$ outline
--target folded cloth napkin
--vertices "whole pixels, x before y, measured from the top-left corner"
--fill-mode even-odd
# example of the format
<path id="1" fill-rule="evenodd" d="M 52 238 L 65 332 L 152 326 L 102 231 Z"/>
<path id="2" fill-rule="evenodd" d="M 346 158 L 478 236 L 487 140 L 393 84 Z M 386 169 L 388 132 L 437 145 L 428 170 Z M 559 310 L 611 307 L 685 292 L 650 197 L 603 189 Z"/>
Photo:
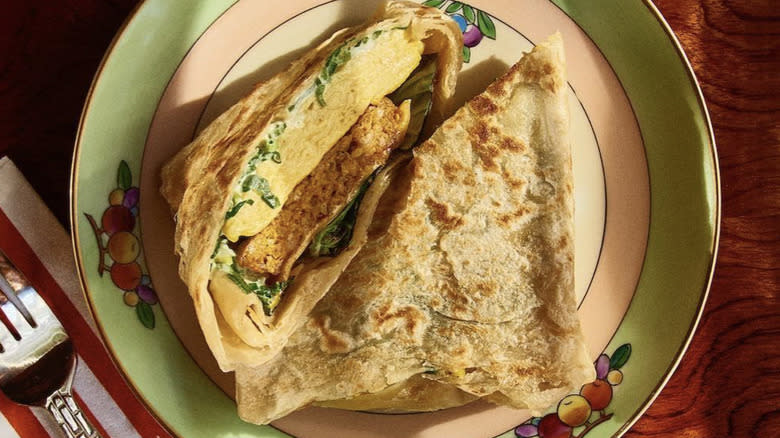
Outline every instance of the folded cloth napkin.
<path id="1" fill-rule="evenodd" d="M 78 364 L 73 386 L 74 396 L 103 437 L 167 437 L 171 436 L 136 397 L 115 366 L 103 344 L 96 326 L 91 316 L 79 283 L 69 235 L 18 170 L 8 158 L 0 158 L 0 250 L 48 302 L 73 340 L 78 357 Z M 0 437 L 26 438 L 61 437 L 60 432 L 44 411 L 15 404 L 0 393 Z"/>

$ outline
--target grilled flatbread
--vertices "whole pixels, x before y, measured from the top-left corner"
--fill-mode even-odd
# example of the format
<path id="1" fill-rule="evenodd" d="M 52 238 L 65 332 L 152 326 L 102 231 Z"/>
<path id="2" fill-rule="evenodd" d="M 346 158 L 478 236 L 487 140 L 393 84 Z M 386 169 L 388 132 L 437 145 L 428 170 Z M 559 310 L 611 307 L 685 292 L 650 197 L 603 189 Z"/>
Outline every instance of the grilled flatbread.
<path id="1" fill-rule="evenodd" d="M 425 399 L 425 407 L 454 405 L 477 397 L 518 408 L 544 409 L 570 390 L 594 377 L 580 328 L 574 295 L 573 196 L 564 59 L 561 38 L 555 35 L 522 58 L 516 65 L 439 127 L 430 139 L 417 148 L 409 165 L 399 171 L 393 190 L 385 193 L 386 200 L 376 212 L 364 245 L 276 358 L 259 367 L 241 366 L 236 369 L 238 409 L 243 420 L 264 424 L 311 403 L 324 402 L 343 407 L 382 407 L 373 398 L 378 394 L 394 399 L 393 386 L 412 388 L 423 379 L 432 382 L 434 387 L 458 390 L 445 392 L 445 400 Z M 395 403 L 390 409 L 420 409 L 411 391 L 407 402 Z"/>
<path id="2" fill-rule="evenodd" d="M 228 372 L 238 364 L 258 365 L 276 354 L 363 243 L 365 229 L 391 168 L 378 173 L 393 150 L 410 142 L 410 118 L 418 128 L 412 138 L 428 135 L 447 115 L 461 61 L 462 37 L 456 24 L 440 11 L 410 2 L 396 1 L 387 3 L 368 24 L 339 31 L 334 36 L 290 65 L 285 71 L 260 84 L 206 128 L 163 167 L 161 191 L 176 218 L 175 251 L 180 258 L 179 273 L 190 291 L 203 334 L 221 369 Z M 291 215 L 303 218 L 297 225 L 290 222 Z M 420 91 L 421 100 L 404 92 Z M 307 246 L 312 238 L 316 248 L 307 253 Z M 332 160 L 344 160 L 336 166 Z"/>

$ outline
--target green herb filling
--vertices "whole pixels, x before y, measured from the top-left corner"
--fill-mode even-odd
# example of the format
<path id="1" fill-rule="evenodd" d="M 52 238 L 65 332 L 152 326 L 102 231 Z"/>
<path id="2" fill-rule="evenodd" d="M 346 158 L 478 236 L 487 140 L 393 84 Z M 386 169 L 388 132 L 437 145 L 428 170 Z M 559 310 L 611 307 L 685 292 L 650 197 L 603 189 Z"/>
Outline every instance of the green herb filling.
<path id="1" fill-rule="evenodd" d="M 308 251 L 310 255 L 315 257 L 324 256 L 336 256 L 349 244 L 355 224 L 359 207 L 365 192 L 373 180 L 378 170 L 363 182 L 356 195 L 342 210 L 337 216 L 333 219 L 320 231 L 315 235 L 309 247 Z"/>
<path id="2" fill-rule="evenodd" d="M 402 149 L 408 149 L 417 143 L 426 119 L 430 111 L 432 104 L 433 84 L 437 69 L 436 59 L 435 55 L 430 55 L 423 58 L 420 64 L 412 73 L 402 85 L 389 96 L 395 105 L 399 105 L 407 99 L 411 99 L 410 116 L 410 120 L 405 137 L 400 147 Z"/>

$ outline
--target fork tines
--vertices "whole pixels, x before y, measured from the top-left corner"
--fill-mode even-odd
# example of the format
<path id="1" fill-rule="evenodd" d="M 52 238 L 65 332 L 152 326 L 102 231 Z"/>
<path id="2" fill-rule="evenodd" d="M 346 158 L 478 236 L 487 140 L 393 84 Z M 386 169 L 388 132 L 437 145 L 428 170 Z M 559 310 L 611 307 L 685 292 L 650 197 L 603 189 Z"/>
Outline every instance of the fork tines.
<path id="1" fill-rule="evenodd" d="M 0 307 L 0 317 L 4 316 L 5 321 L 0 321 L 0 352 L 10 352 L 19 341 L 32 333 L 42 321 L 37 321 L 32 317 L 33 313 L 40 319 L 55 318 L 48 306 L 32 287 L 25 286 L 17 292 L 13 288 L 3 275 L 0 275 L 0 290 L 7 299 Z"/>

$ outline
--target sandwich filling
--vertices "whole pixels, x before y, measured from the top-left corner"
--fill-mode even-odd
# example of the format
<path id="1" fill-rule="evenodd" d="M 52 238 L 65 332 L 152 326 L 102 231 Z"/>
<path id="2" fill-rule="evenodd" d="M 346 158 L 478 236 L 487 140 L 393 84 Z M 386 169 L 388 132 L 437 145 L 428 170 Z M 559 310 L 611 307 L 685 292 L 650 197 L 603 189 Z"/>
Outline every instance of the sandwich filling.
<path id="1" fill-rule="evenodd" d="M 233 191 L 231 204 L 225 215 L 225 221 L 211 260 L 211 291 L 222 297 L 227 290 L 236 290 L 258 297 L 263 313 L 256 312 L 255 325 L 266 324 L 281 301 L 284 291 L 307 260 L 338 255 L 349 243 L 363 194 L 395 148 L 408 149 L 418 142 L 431 106 L 436 66 L 436 55 L 421 55 L 422 43 L 413 39 L 406 25 L 386 29 L 377 29 L 364 36 L 349 38 L 328 55 L 318 76 L 282 111 L 288 117 L 269 124 Z M 366 100 L 370 103 L 351 128 L 329 148 L 323 147 L 328 127 L 319 132 L 307 125 L 325 123 L 328 114 L 355 100 Z M 376 72 L 391 71 L 375 64 L 382 63 L 385 50 L 392 51 L 408 73 L 399 85 L 397 77 L 378 77 L 371 82 L 392 85 L 361 87 L 362 93 L 352 83 L 360 71 L 369 68 Z M 333 94 L 346 92 L 353 96 L 347 99 L 332 99 Z M 326 149 L 318 161 L 312 149 Z M 302 170 L 313 162 L 315 166 L 305 175 Z M 307 148 L 288 148 L 296 144 L 307 144 Z"/>
<path id="2" fill-rule="evenodd" d="M 240 364 L 261 364 L 277 353 L 366 242 L 368 227 L 393 176 L 410 153 L 398 151 L 418 143 L 449 115 L 461 59 L 462 38 L 458 25 L 442 12 L 410 1 L 387 1 L 367 23 L 337 31 L 330 38 L 299 56 L 283 71 L 256 84 L 252 90 L 215 119 L 162 167 L 160 191 L 171 209 L 176 224 L 175 251 L 180 258 L 179 274 L 189 291 L 204 336 L 221 369 L 228 372 Z"/>

